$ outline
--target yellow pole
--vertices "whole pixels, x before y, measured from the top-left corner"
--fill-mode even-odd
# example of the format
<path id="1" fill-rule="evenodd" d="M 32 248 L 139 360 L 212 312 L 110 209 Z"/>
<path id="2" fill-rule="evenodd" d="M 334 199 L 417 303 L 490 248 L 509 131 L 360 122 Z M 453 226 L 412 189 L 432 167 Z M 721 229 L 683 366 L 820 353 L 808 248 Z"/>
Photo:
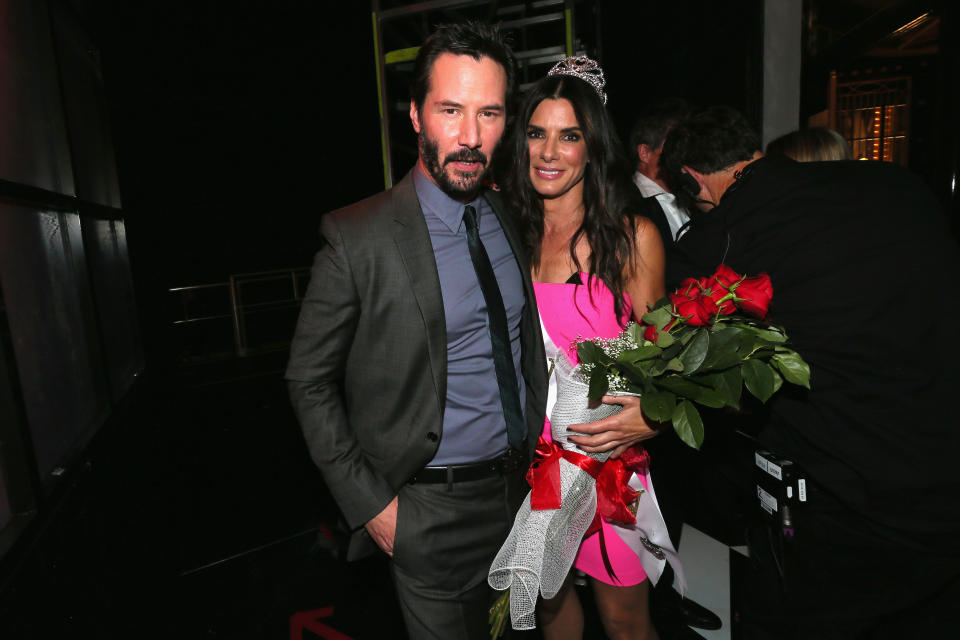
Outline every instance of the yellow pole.
<path id="1" fill-rule="evenodd" d="M 377 14 L 373 11 L 372 18 L 374 51 L 375 55 L 377 87 L 378 97 L 378 109 L 380 121 L 381 147 L 381 152 L 384 175 L 385 190 L 391 188 L 391 177 L 389 168 L 387 146 L 387 140 L 388 132 L 386 119 L 387 115 L 384 110 L 384 90 L 381 79 L 381 74 L 383 67 L 380 56 L 379 37 L 379 28 Z"/>

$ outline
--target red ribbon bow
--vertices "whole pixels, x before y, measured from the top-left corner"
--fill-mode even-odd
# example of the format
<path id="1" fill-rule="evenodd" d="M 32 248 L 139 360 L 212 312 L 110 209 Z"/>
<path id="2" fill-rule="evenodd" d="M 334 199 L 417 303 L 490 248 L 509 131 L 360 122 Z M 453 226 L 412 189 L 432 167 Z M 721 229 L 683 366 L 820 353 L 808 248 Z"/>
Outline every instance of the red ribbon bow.
<path id="1" fill-rule="evenodd" d="M 596 480 L 600 474 L 605 464 L 578 452 L 565 450 L 552 441 L 548 441 L 541 437 L 538 442 L 535 452 L 534 459 L 526 475 L 526 479 L 531 488 L 531 509 L 538 510 L 559 509 L 561 502 L 559 460 L 564 459 L 582 469 Z"/>
<path id="2" fill-rule="evenodd" d="M 558 509 L 561 503 L 559 460 L 564 459 L 586 471 L 597 483 L 598 504 L 597 515 L 586 536 L 599 529 L 599 517 L 611 522 L 630 524 L 635 523 L 635 516 L 628 507 L 637 499 L 639 493 L 628 485 L 632 473 L 644 473 L 649 465 L 649 456 L 641 446 L 630 447 L 618 459 L 601 462 L 581 453 L 565 450 L 555 443 L 541 437 L 536 448 L 534 460 L 526 474 L 526 479 L 531 488 L 531 509 L 536 510 Z"/>
<path id="3" fill-rule="evenodd" d="M 644 448 L 638 445 L 629 448 L 617 459 L 607 461 L 603 466 L 602 472 L 597 478 L 598 516 L 609 522 L 630 525 L 635 524 L 636 517 L 629 507 L 639 497 L 639 492 L 631 488 L 628 483 L 634 473 L 645 474 L 649 464 L 649 456 Z M 587 535 L 600 526 L 596 517 Z"/>
<path id="4" fill-rule="evenodd" d="M 628 483 L 633 473 L 645 473 L 649 465 L 649 455 L 641 445 L 630 446 L 618 459 L 601 462 L 583 454 L 562 449 L 558 444 L 540 437 L 536 448 L 534 460 L 527 472 L 526 479 L 531 488 L 531 509 L 536 510 L 559 509 L 561 502 L 559 461 L 564 459 L 581 468 L 596 480 L 598 501 L 596 513 L 584 537 L 600 532 L 601 555 L 606 569 L 612 578 L 618 580 L 608 556 L 600 518 L 611 522 L 629 525 L 635 523 L 637 517 L 628 507 L 638 498 L 639 492 L 631 488 Z"/>

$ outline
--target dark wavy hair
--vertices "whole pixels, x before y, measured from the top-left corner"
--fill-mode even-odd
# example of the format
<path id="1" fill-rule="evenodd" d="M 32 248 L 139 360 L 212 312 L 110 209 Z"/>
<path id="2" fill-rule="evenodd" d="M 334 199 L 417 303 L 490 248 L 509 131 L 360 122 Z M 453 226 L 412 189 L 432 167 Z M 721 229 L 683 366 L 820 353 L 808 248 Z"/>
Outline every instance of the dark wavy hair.
<path id="1" fill-rule="evenodd" d="M 645 144 L 652 149 L 658 148 L 664 141 L 670 130 L 687 117 L 691 110 L 689 103 L 681 98 L 674 97 L 662 100 L 644 108 L 635 119 L 629 135 L 628 157 L 636 159 L 637 149 L 641 144 Z"/>
<path id="2" fill-rule="evenodd" d="M 558 75 L 542 79 L 529 88 L 523 97 L 505 150 L 511 159 L 513 170 L 504 176 L 504 193 L 512 202 L 526 251 L 532 265 L 537 268 L 544 230 L 543 201 L 529 179 L 530 158 L 526 135 L 526 129 L 537 106 L 545 99 L 566 99 L 571 103 L 586 144 L 588 161 L 583 179 L 584 220 L 571 239 L 570 254 L 578 271 L 584 271 L 575 254 L 576 243 L 585 236 L 591 250 L 589 278 L 599 277 L 613 293 L 617 317 L 625 324 L 622 298 L 625 288 L 624 266 L 634 270 L 637 259 L 635 244 L 632 203 L 636 201 L 635 189 L 628 179 L 628 174 L 614 126 L 598 95 L 590 85 L 574 77 Z"/>
<path id="3" fill-rule="evenodd" d="M 752 159 L 755 152 L 762 150 L 760 138 L 744 116 L 738 110 L 725 106 L 713 106 L 695 111 L 687 118 L 676 125 L 667 136 L 659 163 L 668 184 L 675 193 L 680 192 L 679 186 L 682 182 L 680 175 L 685 165 L 705 174 L 715 173 L 740 161 Z"/>
<path id="4" fill-rule="evenodd" d="M 440 25 L 425 41 L 418 52 L 410 85 L 410 96 L 417 109 L 421 109 L 430 85 L 430 75 L 434 61 L 445 52 L 457 55 L 467 55 L 478 61 L 484 57 L 488 57 L 502 66 L 506 74 L 507 84 L 506 98 L 509 103 L 515 91 L 516 77 L 516 58 L 499 26 L 473 21 Z"/>

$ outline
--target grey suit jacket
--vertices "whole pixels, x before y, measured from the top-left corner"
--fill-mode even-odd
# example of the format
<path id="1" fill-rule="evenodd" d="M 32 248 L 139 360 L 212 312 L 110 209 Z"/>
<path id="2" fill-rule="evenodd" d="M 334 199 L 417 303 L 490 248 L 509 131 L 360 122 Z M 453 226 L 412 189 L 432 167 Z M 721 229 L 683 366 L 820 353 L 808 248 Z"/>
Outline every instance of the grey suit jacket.
<path id="1" fill-rule="evenodd" d="M 321 234 L 326 243 L 316 256 L 292 345 L 286 376 L 291 398 L 312 457 L 320 469 L 349 526 L 356 531 L 348 556 L 354 558 L 374 548 L 362 527 L 396 496 L 401 486 L 431 460 L 439 444 L 446 393 L 447 361 L 445 319 L 437 268 L 427 228 L 415 191 L 411 173 L 392 189 L 322 217 Z M 526 386 L 526 416 L 531 453 L 543 426 L 547 381 L 544 350 L 529 269 L 513 225 L 497 192 L 486 195 L 502 226 L 519 265 L 527 301 L 521 323 L 522 368 Z"/>

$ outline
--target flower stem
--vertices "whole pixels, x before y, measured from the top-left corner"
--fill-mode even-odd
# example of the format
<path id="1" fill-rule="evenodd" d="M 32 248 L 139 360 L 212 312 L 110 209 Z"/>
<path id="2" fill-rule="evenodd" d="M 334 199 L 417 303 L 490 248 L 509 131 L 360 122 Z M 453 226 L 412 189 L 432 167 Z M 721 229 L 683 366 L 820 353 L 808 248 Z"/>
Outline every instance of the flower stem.
<path id="1" fill-rule="evenodd" d="M 490 625 L 490 636 L 491 640 L 496 640 L 502 636 L 506 627 L 506 623 L 509 618 L 510 604 L 510 590 L 506 589 L 494 603 L 490 609 L 488 621 Z"/>

